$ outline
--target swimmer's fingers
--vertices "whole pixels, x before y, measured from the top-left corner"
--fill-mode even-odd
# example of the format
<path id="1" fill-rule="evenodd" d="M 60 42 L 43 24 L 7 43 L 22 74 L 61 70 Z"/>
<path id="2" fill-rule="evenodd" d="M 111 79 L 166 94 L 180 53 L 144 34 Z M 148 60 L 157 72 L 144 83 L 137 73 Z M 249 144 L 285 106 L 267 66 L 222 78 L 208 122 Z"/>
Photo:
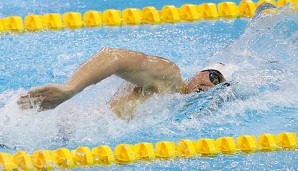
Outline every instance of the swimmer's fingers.
<path id="1" fill-rule="evenodd" d="M 26 98 L 22 97 L 24 98 L 20 98 L 17 102 L 19 105 L 28 104 L 30 103 L 36 105 L 36 104 L 40 104 L 42 102 L 43 98 L 39 97 L 34 97 Z"/>
<path id="2" fill-rule="evenodd" d="M 35 97 L 40 96 L 47 91 L 48 91 L 48 87 L 46 86 L 42 86 L 44 87 L 39 87 L 33 88 L 30 90 L 29 90 L 27 94 L 28 94 L 32 97 Z"/>
<path id="3" fill-rule="evenodd" d="M 45 111 L 46 110 L 55 108 L 57 105 L 58 104 L 44 103 L 43 103 L 39 106 L 38 111 L 38 112 Z"/>
<path id="4" fill-rule="evenodd" d="M 33 98 L 34 97 L 40 97 L 45 96 L 41 93 L 30 94 L 29 91 L 27 94 L 21 95 L 20 100 Z"/>
<path id="5" fill-rule="evenodd" d="M 21 96 L 17 102 L 17 104 L 19 104 L 22 109 L 34 108 L 32 107 L 37 104 L 41 104 L 44 98 L 43 97 L 45 96 L 46 90 L 44 87 L 37 87 L 39 88 L 34 88 L 27 92 L 27 94 Z"/>
<path id="6" fill-rule="evenodd" d="M 22 109 L 28 109 L 33 108 L 33 107 L 32 103 L 26 100 L 20 100 L 17 102 L 21 110 Z"/>
<path id="7" fill-rule="evenodd" d="M 41 111 L 54 108 L 68 99 L 72 96 L 71 91 L 69 91 L 67 86 L 61 85 L 48 85 L 44 86 L 31 89 L 26 95 L 21 96 L 18 102 L 19 105 L 23 108 L 31 108 L 35 105 L 39 107 L 39 111 Z"/>
<path id="8" fill-rule="evenodd" d="M 27 97 L 28 98 L 22 97 L 24 98 L 20 98 L 17 102 L 21 109 L 26 109 L 33 108 L 33 107 L 41 104 L 42 102 L 42 98 L 40 97 L 31 97 L 33 98 L 29 97 L 31 98 Z"/>
<path id="9" fill-rule="evenodd" d="M 23 95 L 18 99 L 17 104 L 21 105 L 24 104 L 31 102 L 34 102 L 38 100 L 40 101 L 44 98 L 42 98 L 42 94 L 35 94 L 35 96 L 34 96 L 30 94 L 26 94 L 24 95 Z"/>
<path id="10" fill-rule="evenodd" d="M 44 104 L 42 105 L 38 108 L 38 112 L 44 111 L 49 109 L 53 109 L 54 107 L 52 105 Z"/>
<path id="11" fill-rule="evenodd" d="M 38 110 L 38 112 L 43 112 L 41 111 L 47 110 L 43 107 L 39 107 Z"/>

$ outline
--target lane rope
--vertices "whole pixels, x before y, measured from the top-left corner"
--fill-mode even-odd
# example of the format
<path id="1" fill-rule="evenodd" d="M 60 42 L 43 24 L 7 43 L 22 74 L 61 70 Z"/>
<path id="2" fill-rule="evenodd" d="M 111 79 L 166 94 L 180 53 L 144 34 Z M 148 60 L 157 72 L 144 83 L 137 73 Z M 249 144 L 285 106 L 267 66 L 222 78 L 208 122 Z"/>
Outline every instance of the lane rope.
<path id="1" fill-rule="evenodd" d="M 156 143 L 154 147 L 153 143 L 143 142 L 134 145 L 128 144 L 118 144 L 112 151 L 112 148 L 106 145 L 101 145 L 90 149 L 89 147 L 81 146 L 74 150 L 70 150 L 66 148 L 61 148 L 54 150 L 47 150 L 43 149 L 34 151 L 33 154 L 27 154 L 26 151 L 18 151 L 14 154 L 4 153 L 0 152 L 0 169 L 5 170 L 11 170 L 15 169 L 24 170 L 40 170 L 67 169 L 81 167 L 107 166 L 113 164 L 126 164 L 140 161 L 147 162 L 160 159 L 164 160 L 182 158 L 208 157 L 209 156 L 215 157 L 220 154 L 228 155 L 245 154 L 260 152 L 269 152 L 285 150 L 296 150 L 298 140 L 295 132 L 283 132 L 277 135 L 273 134 L 261 134 L 258 139 L 254 136 L 248 135 L 242 135 L 236 138 L 236 142 L 234 137 L 221 137 L 217 139 L 201 138 L 196 141 L 185 139 L 179 140 L 176 144 L 171 141 L 161 141 Z"/>
<path id="2" fill-rule="evenodd" d="M 202 20 L 217 20 L 222 18 L 227 19 L 233 19 L 243 17 L 249 18 L 253 17 L 256 9 L 261 3 L 270 3 L 278 7 L 284 6 L 288 3 L 291 3 L 294 10 L 298 11 L 298 0 L 278 0 L 278 3 L 274 0 L 261 0 L 257 2 L 254 2 L 250 0 L 242 0 L 237 7 L 236 2 L 222 2 L 217 4 L 213 3 L 205 3 L 197 5 L 193 4 L 185 4 L 178 8 L 172 5 L 163 6 L 162 10 L 157 10 L 155 7 L 151 6 L 144 7 L 142 10 L 137 8 L 127 8 L 122 11 L 115 9 L 108 9 L 103 12 L 93 10 L 89 10 L 84 13 L 84 15 L 78 12 L 67 12 L 63 14 L 51 13 L 42 15 L 32 14 L 24 17 L 24 22 L 21 16 L 9 16 L 0 20 L 0 33 L 12 33 L 35 32 L 46 30 L 61 30 L 66 28 L 70 29 L 74 29 L 90 27 L 115 26 L 132 25 L 152 24 L 173 23 L 177 23 L 182 21 L 191 22 Z M 266 13 L 276 13 L 276 10 L 267 10 Z"/>

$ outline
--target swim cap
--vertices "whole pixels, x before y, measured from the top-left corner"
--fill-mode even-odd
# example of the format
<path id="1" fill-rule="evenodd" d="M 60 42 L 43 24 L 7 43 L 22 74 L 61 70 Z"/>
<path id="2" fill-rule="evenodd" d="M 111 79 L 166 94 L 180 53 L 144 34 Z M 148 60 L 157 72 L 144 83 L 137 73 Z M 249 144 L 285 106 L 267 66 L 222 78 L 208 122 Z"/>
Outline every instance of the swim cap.
<path id="1" fill-rule="evenodd" d="M 211 69 L 218 70 L 219 72 L 223 74 L 223 76 L 227 79 L 225 80 L 230 80 L 232 76 L 233 73 L 238 70 L 238 66 L 231 64 L 217 63 L 206 67 L 204 70 L 207 69 Z"/>

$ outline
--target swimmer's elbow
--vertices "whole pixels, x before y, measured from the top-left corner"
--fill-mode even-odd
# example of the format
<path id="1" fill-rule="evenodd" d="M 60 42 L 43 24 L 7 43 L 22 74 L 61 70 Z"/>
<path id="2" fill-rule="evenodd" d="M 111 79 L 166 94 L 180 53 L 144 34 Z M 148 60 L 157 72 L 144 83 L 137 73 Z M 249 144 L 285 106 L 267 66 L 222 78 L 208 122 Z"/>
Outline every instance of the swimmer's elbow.
<path id="1" fill-rule="evenodd" d="M 104 54 L 110 55 L 114 52 L 118 50 L 119 49 L 107 47 L 103 47 L 99 52 L 99 53 Z"/>

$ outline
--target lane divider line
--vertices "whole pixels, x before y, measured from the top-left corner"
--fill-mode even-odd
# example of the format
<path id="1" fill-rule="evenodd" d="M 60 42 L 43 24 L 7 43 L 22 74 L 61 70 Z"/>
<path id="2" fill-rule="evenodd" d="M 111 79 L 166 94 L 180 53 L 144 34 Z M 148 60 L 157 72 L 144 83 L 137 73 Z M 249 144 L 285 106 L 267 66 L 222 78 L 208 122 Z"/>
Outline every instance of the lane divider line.
<path id="1" fill-rule="evenodd" d="M 118 144 L 112 151 L 112 148 L 106 145 L 102 145 L 95 147 L 90 150 L 89 147 L 81 146 L 74 150 L 70 150 L 66 148 L 61 148 L 54 150 L 47 150 L 43 149 L 34 151 L 31 155 L 26 153 L 26 151 L 17 151 L 14 155 L 0 152 L 0 170 L 11 170 L 15 169 L 24 170 L 40 170 L 67 169 L 82 167 L 107 166 L 113 164 L 126 164 L 133 163 L 138 161 L 147 162 L 160 159 L 165 160 L 181 158 L 208 157 L 215 157 L 220 154 L 224 155 L 247 154 L 259 152 L 269 152 L 285 150 L 297 150 L 297 138 L 296 133 L 290 132 L 283 132 L 277 135 L 273 134 L 261 134 L 258 139 L 254 136 L 248 135 L 242 135 L 236 138 L 236 142 L 234 137 L 221 137 L 217 139 L 203 138 L 195 141 L 187 139 L 179 140 L 176 144 L 171 141 L 162 141 L 155 143 L 155 149 L 153 143 L 143 142 L 134 145 L 128 144 Z"/>
<path id="2" fill-rule="evenodd" d="M 213 3 L 205 3 L 197 5 L 193 4 L 185 4 L 178 8 L 172 5 L 164 5 L 161 10 L 157 10 L 155 7 L 151 6 L 144 7 L 143 9 L 131 8 L 127 8 L 122 11 L 115 9 L 106 9 L 103 13 L 99 11 L 91 10 L 86 11 L 83 16 L 80 12 L 67 12 L 62 15 L 57 13 L 51 13 L 42 15 L 32 14 L 24 17 L 24 22 L 20 16 L 9 16 L 0 20 L 0 33 L 12 33 L 35 32 L 41 31 L 46 29 L 53 30 L 59 30 L 67 28 L 70 29 L 75 29 L 89 27 L 115 26 L 132 25 L 152 24 L 173 23 L 177 23 L 182 21 L 191 22 L 202 20 L 216 20 L 221 18 L 226 19 L 233 19 L 242 17 L 249 18 L 253 17 L 256 9 L 261 3 L 270 3 L 280 7 L 290 3 L 292 4 L 293 9 L 298 11 L 298 0 L 278 0 L 278 3 L 274 0 L 259 0 L 258 2 L 254 2 L 251 0 L 242 0 L 237 7 L 236 2 L 222 2 L 217 4 Z M 267 10 L 267 13 L 276 13 L 273 11 Z"/>

